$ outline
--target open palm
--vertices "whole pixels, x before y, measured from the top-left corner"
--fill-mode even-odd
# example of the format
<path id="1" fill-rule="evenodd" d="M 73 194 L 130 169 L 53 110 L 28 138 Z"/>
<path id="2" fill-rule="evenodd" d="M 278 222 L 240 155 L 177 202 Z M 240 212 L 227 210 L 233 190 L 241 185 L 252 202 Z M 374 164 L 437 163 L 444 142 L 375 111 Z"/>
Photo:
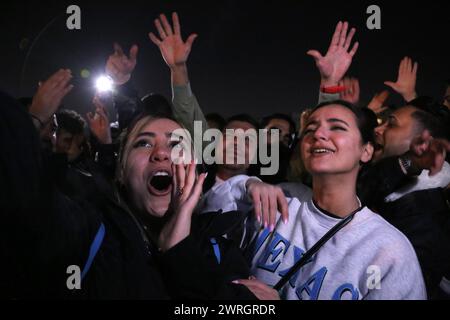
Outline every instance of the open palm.
<path id="1" fill-rule="evenodd" d="M 406 102 L 413 100 L 416 96 L 416 92 L 415 89 L 417 76 L 418 64 L 417 62 L 413 62 L 411 58 L 405 57 L 400 63 L 399 68 L 397 82 L 387 81 L 384 84 L 390 87 L 398 93 L 402 95 Z"/>
<path id="2" fill-rule="evenodd" d="M 191 34 L 185 42 L 182 40 L 179 20 L 177 13 L 173 13 L 172 16 L 173 24 L 173 28 L 169 23 L 165 15 L 161 14 L 159 18 L 154 21 L 159 34 L 159 38 L 150 31 L 149 36 L 152 42 L 159 47 L 161 53 L 166 63 L 169 67 L 185 64 L 189 56 L 193 42 L 197 36 L 196 34 Z"/>
<path id="3" fill-rule="evenodd" d="M 351 64 L 354 55 L 358 49 L 359 43 L 357 42 L 353 45 L 352 49 L 349 51 L 353 37 L 356 31 L 353 27 L 347 36 L 348 26 L 348 22 L 339 22 L 336 27 L 330 46 L 325 56 L 322 56 L 321 53 L 316 50 L 311 50 L 306 53 L 314 58 L 322 78 L 322 84 L 328 86 L 337 85 L 338 83 L 344 76 Z"/>

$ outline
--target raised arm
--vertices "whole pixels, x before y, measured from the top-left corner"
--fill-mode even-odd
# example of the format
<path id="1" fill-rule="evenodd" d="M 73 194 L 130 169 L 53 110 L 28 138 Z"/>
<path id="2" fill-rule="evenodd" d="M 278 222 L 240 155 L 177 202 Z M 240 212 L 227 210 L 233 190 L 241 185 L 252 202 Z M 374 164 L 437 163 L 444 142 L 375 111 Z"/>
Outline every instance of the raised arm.
<path id="1" fill-rule="evenodd" d="M 186 63 L 190 54 L 193 42 L 197 36 L 196 34 L 191 34 L 184 42 L 181 36 L 181 29 L 177 13 L 172 13 L 173 27 L 169 23 L 165 15 L 161 14 L 154 22 L 159 34 L 159 38 L 152 32 L 148 33 L 151 40 L 160 50 L 162 56 L 167 65 L 171 69 L 172 84 L 182 86 L 187 85 L 189 81 Z"/>
<path id="2" fill-rule="evenodd" d="M 159 49 L 163 58 L 170 70 L 171 74 L 171 81 L 173 97 L 173 108 L 174 116 L 187 128 L 192 136 L 194 132 L 194 121 L 201 121 L 203 130 L 207 130 L 208 126 L 205 117 L 194 94 L 192 93 L 189 81 L 187 66 L 187 61 L 194 41 L 197 35 L 192 33 L 184 42 L 181 35 L 181 29 L 179 19 L 177 13 L 172 13 L 172 20 L 173 24 L 172 27 L 164 14 L 162 14 L 154 21 L 156 29 L 158 30 L 159 37 L 150 31 L 149 35 L 150 39 Z"/>
<path id="3" fill-rule="evenodd" d="M 122 47 L 117 43 L 113 43 L 114 51 L 108 58 L 105 68 L 107 75 L 109 75 L 114 82 L 115 87 L 112 96 L 118 116 L 119 128 L 121 130 L 127 127 L 132 119 L 141 109 L 140 101 L 137 90 L 133 86 L 132 81 L 130 81 L 133 72 L 137 64 L 138 46 L 134 44 L 129 51 L 128 55 L 124 54 Z"/>
<path id="4" fill-rule="evenodd" d="M 359 46 L 359 42 L 355 42 L 350 51 L 350 49 L 356 29 L 352 28 L 348 33 L 348 22 L 340 22 L 337 25 L 327 52 L 324 57 L 318 50 L 310 50 L 306 53 L 313 57 L 321 76 L 321 84 L 320 82 L 321 93 L 325 93 L 325 96 L 321 96 L 319 100 L 326 100 L 340 98 L 337 94 L 340 91 L 334 92 L 334 89 L 337 87 L 349 68 L 352 62 L 352 60 Z"/>
<path id="5" fill-rule="evenodd" d="M 128 56 L 124 54 L 123 50 L 119 44 L 114 43 L 114 53 L 110 55 L 107 61 L 106 68 L 106 72 L 113 80 L 116 85 L 122 85 L 129 81 L 137 63 L 138 45 L 133 45 L 130 50 Z"/>
<path id="6" fill-rule="evenodd" d="M 72 77 L 71 71 L 67 69 L 60 69 L 46 80 L 43 82 L 39 82 L 39 87 L 33 99 L 29 112 L 33 120 L 33 122 L 38 129 L 42 129 L 47 124 L 58 109 L 64 97 L 73 89 L 73 85 L 69 83 Z"/>

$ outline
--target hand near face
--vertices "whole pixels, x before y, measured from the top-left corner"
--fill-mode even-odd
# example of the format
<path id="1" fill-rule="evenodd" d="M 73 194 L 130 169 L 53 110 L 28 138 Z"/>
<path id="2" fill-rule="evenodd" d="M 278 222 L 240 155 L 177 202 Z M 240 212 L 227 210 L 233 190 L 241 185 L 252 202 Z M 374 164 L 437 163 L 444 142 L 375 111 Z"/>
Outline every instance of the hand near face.
<path id="1" fill-rule="evenodd" d="M 313 57 L 319 70 L 321 77 L 321 86 L 324 87 L 336 86 L 344 76 L 351 64 L 353 57 L 358 49 L 359 43 L 355 43 L 350 51 L 349 50 L 356 30 L 353 27 L 348 34 L 348 22 L 339 22 L 337 25 L 328 50 L 325 56 L 322 56 L 320 52 L 316 50 L 310 50 L 306 53 Z"/>
<path id="2" fill-rule="evenodd" d="M 96 95 L 93 100 L 93 103 L 96 107 L 94 115 L 91 111 L 87 115 L 88 123 L 91 131 L 99 141 L 100 143 L 105 144 L 111 144 L 112 142 L 110 126 L 109 117 L 107 110 L 105 106 Z"/>
<path id="3" fill-rule="evenodd" d="M 193 212 L 200 198 L 204 181 L 207 174 L 201 173 L 197 180 L 195 171 L 196 167 L 194 161 L 187 166 L 187 172 L 183 164 L 172 164 L 173 183 L 172 186 L 172 200 L 171 205 L 173 212 L 173 216 L 164 227 L 159 236 L 158 244 L 162 251 L 166 251 L 174 246 L 187 237 L 190 233 L 191 220 Z"/>
<path id="4" fill-rule="evenodd" d="M 413 139 L 410 150 L 410 156 L 413 164 L 416 168 L 424 170 L 429 170 L 429 175 L 431 176 L 435 175 L 440 172 L 444 164 L 447 152 L 450 152 L 450 142 L 444 139 L 434 139 L 430 134 L 429 130 L 424 130 L 420 136 Z"/>

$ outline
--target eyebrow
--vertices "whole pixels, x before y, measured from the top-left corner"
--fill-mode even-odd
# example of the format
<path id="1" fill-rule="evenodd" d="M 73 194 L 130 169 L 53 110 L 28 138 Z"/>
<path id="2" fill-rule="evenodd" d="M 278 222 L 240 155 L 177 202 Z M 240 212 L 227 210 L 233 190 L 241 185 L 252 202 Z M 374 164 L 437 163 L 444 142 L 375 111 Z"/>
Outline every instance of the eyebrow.
<path id="1" fill-rule="evenodd" d="M 153 138 L 156 137 L 157 134 L 153 132 L 142 132 L 140 133 L 135 137 L 138 138 L 145 136 Z M 167 138 L 171 138 L 172 134 L 171 132 L 166 132 L 165 135 Z M 176 136 L 180 137 L 181 136 L 175 135 Z"/>
<path id="2" fill-rule="evenodd" d="M 328 124 L 329 123 L 333 123 L 337 122 L 345 124 L 348 128 L 349 127 L 351 126 L 346 122 L 343 120 L 336 118 L 329 118 L 331 119 L 327 119 Z M 308 126 L 313 124 L 314 125 L 318 125 L 319 123 L 319 121 L 315 120 L 311 120 L 313 121 L 308 122 L 305 127 L 309 127 Z"/>

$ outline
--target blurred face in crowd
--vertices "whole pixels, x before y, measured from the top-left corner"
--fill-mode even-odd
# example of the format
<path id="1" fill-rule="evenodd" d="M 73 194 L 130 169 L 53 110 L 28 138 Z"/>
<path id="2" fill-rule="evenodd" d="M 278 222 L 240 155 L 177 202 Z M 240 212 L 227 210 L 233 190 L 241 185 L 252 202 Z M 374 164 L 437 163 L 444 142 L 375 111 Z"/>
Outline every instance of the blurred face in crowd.
<path id="1" fill-rule="evenodd" d="M 301 141 L 301 151 L 302 159 L 307 170 L 313 177 L 334 174 L 344 174 L 351 173 L 356 176 L 359 170 L 361 161 L 365 163 L 371 160 L 373 152 L 373 146 L 370 144 L 363 144 L 361 136 L 356 120 L 355 114 L 347 108 L 339 105 L 330 105 L 319 108 L 310 115 L 306 122 Z"/>
<path id="2" fill-rule="evenodd" d="M 171 200 L 172 182 L 172 161 L 171 156 L 173 148 L 181 148 L 181 143 L 171 140 L 171 135 L 174 130 L 182 128 L 179 124 L 169 119 L 155 119 L 147 117 L 140 120 L 135 126 L 130 134 L 124 150 L 124 156 L 122 160 L 122 175 L 121 179 L 126 188 L 133 207 L 141 212 L 145 212 L 156 217 L 160 217 L 164 216 L 168 209 Z"/>
<path id="3" fill-rule="evenodd" d="M 58 128 L 56 132 L 56 138 L 54 151 L 57 153 L 63 153 L 67 154 L 69 162 L 76 160 L 81 154 L 83 150 L 83 145 L 85 138 L 82 133 L 78 134 L 73 134 L 63 129 Z"/>
<path id="4" fill-rule="evenodd" d="M 218 144 L 217 148 L 218 152 L 217 156 L 224 163 L 219 165 L 234 171 L 246 171 L 250 165 L 250 161 L 256 156 L 257 132 L 253 125 L 244 121 L 231 121 L 224 129 L 222 139 Z M 247 132 L 247 136 L 243 136 L 234 131 L 235 135 L 227 134 L 226 129 L 239 130 L 243 130 L 244 134 Z M 235 136 L 241 137 L 242 143 L 239 143 L 239 139 Z M 234 145 L 234 150 L 232 150 L 232 145 Z M 245 161 L 237 161 L 240 159 Z"/>
<path id="5" fill-rule="evenodd" d="M 271 119 L 265 128 L 269 130 L 268 135 L 269 138 L 270 134 L 270 129 L 278 129 L 279 131 L 279 136 L 280 142 L 284 144 L 285 146 L 289 146 L 291 141 L 290 126 L 289 122 L 283 119 L 279 119 L 275 118 L 276 119 Z M 271 141 L 270 138 L 267 140 Z"/>
<path id="6" fill-rule="evenodd" d="M 213 120 L 209 119 L 207 119 L 208 127 L 212 129 L 216 129 L 220 130 L 221 128 L 220 129 L 220 124 L 217 122 Z"/>
<path id="7" fill-rule="evenodd" d="M 395 156 L 399 156 L 407 152 L 410 148 L 411 143 L 417 132 L 416 122 L 412 116 L 412 115 L 417 109 L 411 106 L 407 106 L 399 109 L 392 113 L 384 123 L 375 129 L 375 139 L 376 143 L 374 157 L 374 162 L 384 158 Z"/>
<path id="8" fill-rule="evenodd" d="M 44 144 L 44 148 L 50 150 L 50 151 L 55 149 L 56 141 L 56 137 L 57 125 L 55 117 L 52 117 L 50 121 L 47 122 L 40 132 L 40 139 L 43 144 Z"/>
<path id="9" fill-rule="evenodd" d="M 446 107 L 450 109 L 450 86 L 447 86 L 447 87 L 446 91 L 444 95 L 444 99 L 443 103 Z"/>

